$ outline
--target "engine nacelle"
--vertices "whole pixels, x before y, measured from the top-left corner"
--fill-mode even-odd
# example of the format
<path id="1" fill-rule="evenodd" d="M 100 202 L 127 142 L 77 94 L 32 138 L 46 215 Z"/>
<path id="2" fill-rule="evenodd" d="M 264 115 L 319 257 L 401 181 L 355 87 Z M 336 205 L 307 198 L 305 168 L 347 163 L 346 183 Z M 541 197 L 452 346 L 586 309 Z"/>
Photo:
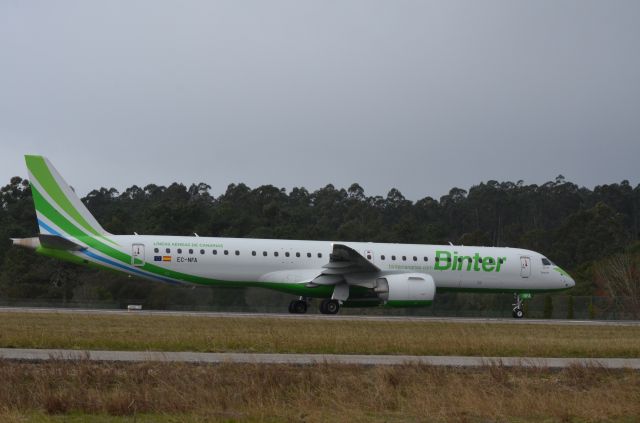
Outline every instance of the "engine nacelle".
<path id="1" fill-rule="evenodd" d="M 388 275 L 382 278 L 376 279 L 376 287 L 374 290 L 380 299 L 384 301 L 385 306 L 394 307 L 412 307 L 427 306 L 432 304 L 435 294 L 435 284 L 433 279 L 430 275 L 418 273 L 408 273 L 406 274 L 400 274 Z"/>

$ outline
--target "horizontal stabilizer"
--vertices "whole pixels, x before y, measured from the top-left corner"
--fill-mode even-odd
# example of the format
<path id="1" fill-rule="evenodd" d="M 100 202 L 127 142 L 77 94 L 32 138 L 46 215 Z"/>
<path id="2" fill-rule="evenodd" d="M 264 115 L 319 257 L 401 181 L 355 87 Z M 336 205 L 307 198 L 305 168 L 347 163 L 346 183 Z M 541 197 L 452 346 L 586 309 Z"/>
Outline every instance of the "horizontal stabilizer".
<path id="1" fill-rule="evenodd" d="M 62 237 L 56 235 L 40 234 L 39 237 L 40 243 L 43 247 L 51 249 L 63 250 L 68 251 L 80 251 L 86 249 L 86 248 Z"/>

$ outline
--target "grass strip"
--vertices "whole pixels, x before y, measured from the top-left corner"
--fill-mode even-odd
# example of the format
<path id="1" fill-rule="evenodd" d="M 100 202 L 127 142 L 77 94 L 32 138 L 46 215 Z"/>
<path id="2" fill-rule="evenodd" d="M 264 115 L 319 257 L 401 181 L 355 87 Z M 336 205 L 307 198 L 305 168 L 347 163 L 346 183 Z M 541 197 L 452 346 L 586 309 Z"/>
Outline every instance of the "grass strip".
<path id="1" fill-rule="evenodd" d="M 577 357 L 609 357 L 632 358 L 640 357 L 640 326 L 602 326 L 514 325 L 506 324 L 391 321 L 361 321 L 261 318 L 239 318 L 183 316 L 116 315 L 36 313 L 0 313 L 0 347 L 162 351 L 301 353 L 358 354 L 457 355 L 482 356 Z"/>

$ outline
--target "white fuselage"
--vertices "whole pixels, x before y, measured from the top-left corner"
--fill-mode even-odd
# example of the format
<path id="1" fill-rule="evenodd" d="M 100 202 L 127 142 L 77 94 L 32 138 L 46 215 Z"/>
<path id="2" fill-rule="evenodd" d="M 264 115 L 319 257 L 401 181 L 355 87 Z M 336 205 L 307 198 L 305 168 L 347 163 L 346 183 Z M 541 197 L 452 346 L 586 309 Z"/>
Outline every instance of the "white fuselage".
<path id="1" fill-rule="evenodd" d="M 120 246 L 132 246 L 128 252 L 139 259 L 136 267 L 141 267 L 143 263 L 150 263 L 167 270 L 167 277 L 171 278 L 171 271 L 218 281 L 237 282 L 304 283 L 313 280 L 329 261 L 334 242 L 326 241 L 276 240 L 260 239 L 193 237 L 159 236 L 134 236 L 112 236 Z M 540 254 L 529 250 L 511 248 L 348 242 L 339 242 L 354 249 L 380 269 L 379 275 L 405 273 L 424 273 L 432 276 L 437 289 L 518 291 L 543 291 L 571 288 L 575 282 L 554 264 L 544 265 Z M 355 282 L 363 275 L 351 275 L 348 280 Z"/>

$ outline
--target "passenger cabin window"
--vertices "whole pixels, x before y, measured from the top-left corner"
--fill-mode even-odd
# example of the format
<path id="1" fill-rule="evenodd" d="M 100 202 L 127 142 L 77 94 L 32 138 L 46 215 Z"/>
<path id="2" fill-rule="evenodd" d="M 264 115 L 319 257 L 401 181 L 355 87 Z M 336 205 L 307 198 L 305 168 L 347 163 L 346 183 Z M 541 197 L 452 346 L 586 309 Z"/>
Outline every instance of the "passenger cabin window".
<path id="1" fill-rule="evenodd" d="M 391 258 L 394 262 L 396 260 L 396 256 L 394 255 L 392 255 Z"/>
<path id="2" fill-rule="evenodd" d="M 203 249 L 201 249 L 200 252 L 201 255 L 204 255 L 205 254 L 205 250 Z"/>
<path id="3" fill-rule="evenodd" d="M 263 256 L 267 257 L 266 256 L 268 255 L 267 251 L 263 251 Z"/>
<path id="4" fill-rule="evenodd" d="M 215 249 L 212 251 L 213 255 L 217 255 L 217 250 Z"/>
<path id="5" fill-rule="evenodd" d="M 428 257 L 425 256 L 424 259 L 425 263 L 426 262 L 428 261 Z"/>
<path id="6" fill-rule="evenodd" d="M 370 260 L 371 260 L 372 257 L 371 254 L 367 254 L 367 259 Z"/>
<path id="7" fill-rule="evenodd" d="M 296 257 L 300 258 L 298 257 L 300 257 L 300 253 L 298 252 L 296 252 Z"/>
<path id="8" fill-rule="evenodd" d="M 229 253 L 229 251 L 228 250 L 224 250 L 224 255 L 228 255 Z"/>
<path id="9" fill-rule="evenodd" d="M 413 260 L 414 262 L 418 260 L 416 256 L 413 256 Z"/>
<path id="10" fill-rule="evenodd" d="M 322 258 L 322 253 L 318 253 L 318 258 Z"/>
<path id="11" fill-rule="evenodd" d="M 402 260 L 405 261 L 406 261 L 406 256 L 402 256 Z"/>
<path id="12" fill-rule="evenodd" d="M 171 249 L 170 248 L 166 248 L 166 250 L 165 250 L 167 254 L 171 252 Z"/>
<path id="13" fill-rule="evenodd" d="M 288 257 L 290 257 L 290 253 L 289 252 L 285 252 L 285 256 Z"/>
<path id="14" fill-rule="evenodd" d="M 551 265 L 551 261 L 546 258 L 542 258 L 542 264 L 545 266 L 549 266 Z"/>
<path id="15" fill-rule="evenodd" d="M 193 249 L 189 249 L 189 254 L 193 254 Z"/>
<path id="16" fill-rule="evenodd" d="M 313 257 L 312 256 L 312 255 L 309 251 L 307 254 L 308 259 L 309 258 Z"/>
<path id="17" fill-rule="evenodd" d="M 239 256 L 240 254 L 239 250 L 236 250 L 235 253 L 236 256 Z"/>
<path id="18" fill-rule="evenodd" d="M 159 253 L 159 249 L 158 248 L 154 248 L 154 252 L 157 253 Z"/>
<path id="19" fill-rule="evenodd" d="M 276 252 L 274 252 L 274 256 L 277 257 L 279 256 L 279 254 L 276 250 Z"/>
<path id="20" fill-rule="evenodd" d="M 256 251 L 252 251 L 252 256 L 256 256 L 257 252 L 256 254 Z"/>
<path id="21" fill-rule="evenodd" d="M 383 260 L 384 262 L 385 258 L 385 255 L 381 255 L 380 257 L 382 261 Z"/>

